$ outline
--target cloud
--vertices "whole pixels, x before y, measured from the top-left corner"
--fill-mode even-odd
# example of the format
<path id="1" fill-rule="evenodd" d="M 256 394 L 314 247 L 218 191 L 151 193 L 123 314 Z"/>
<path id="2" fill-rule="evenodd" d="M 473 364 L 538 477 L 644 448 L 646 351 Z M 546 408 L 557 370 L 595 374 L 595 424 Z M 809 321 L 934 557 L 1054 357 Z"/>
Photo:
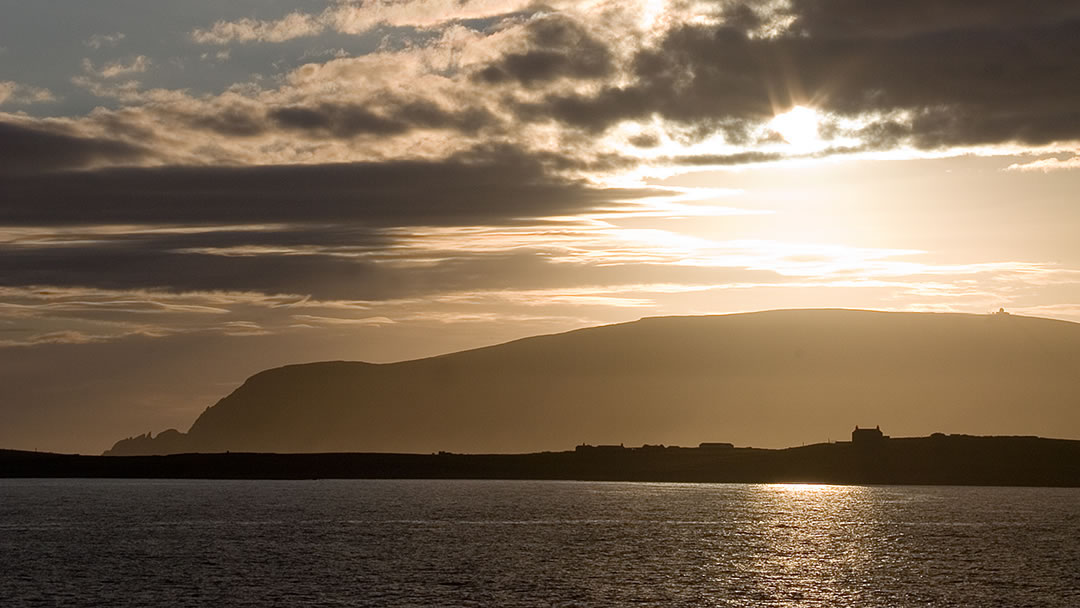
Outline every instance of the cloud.
<path id="1" fill-rule="evenodd" d="M 894 4 L 877 12 L 877 3 L 794 1 L 781 10 L 791 22 L 790 28 L 769 36 L 756 36 L 747 20 L 677 24 L 634 54 L 625 82 L 601 81 L 594 91 L 557 92 L 518 104 L 518 116 L 527 121 L 551 121 L 598 134 L 624 121 L 646 121 L 655 116 L 697 138 L 721 132 L 730 143 L 745 144 L 750 128 L 771 118 L 775 112 L 800 103 L 842 116 L 886 115 L 893 118 L 893 145 L 907 143 L 924 149 L 1014 142 L 1041 145 L 1080 138 L 1080 124 L 1075 109 L 1080 103 L 1080 81 L 1074 77 L 1080 66 L 1080 17 L 1074 3 L 1052 2 L 1027 10 L 997 2 L 982 6 L 919 2 Z"/>
<path id="2" fill-rule="evenodd" d="M 218 264 L 202 259 L 203 268 L 158 263 L 157 287 L 133 285 L 132 276 L 105 265 L 92 276 L 99 286 L 38 287 L 34 286 L 0 288 L 0 324 L 14 319 L 18 331 L 6 335 L 11 344 L 56 331 L 72 331 L 104 340 L 134 334 L 168 336 L 195 331 L 235 335 L 340 326 L 383 326 L 422 320 L 485 320 L 492 322 L 525 315 L 533 318 L 581 315 L 583 305 L 609 314 L 620 308 L 643 308 L 658 312 L 717 306 L 743 292 L 766 290 L 786 299 L 809 288 L 828 301 L 828 291 L 876 293 L 882 301 L 917 300 L 920 307 L 958 306 L 963 309 L 1017 302 L 1047 285 L 1080 286 L 1080 271 L 1023 263 L 944 265 L 905 263 L 871 255 L 865 260 L 850 260 L 842 249 L 815 260 L 814 248 L 788 247 L 788 251 L 806 251 L 800 260 L 786 260 L 767 251 L 755 258 L 751 250 L 705 267 L 672 266 L 667 263 L 644 264 L 576 263 L 556 262 L 537 255 L 474 255 L 387 272 L 363 263 L 323 284 L 311 279 L 310 272 L 325 268 L 324 260 L 300 257 L 296 266 L 276 264 L 283 258 L 272 256 L 257 261 L 264 274 L 235 273 L 255 266 L 234 267 L 230 258 Z M 787 264 L 783 274 L 744 265 Z M 276 285 L 301 290 L 305 295 L 280 291 L 275 296 L 263 291 Z M 207 287 L 230 278 L 236 280 L 232 289 Z M 110 275 L 125 282 L 105 287 Z M 860 264 L 870 271 L 865 276 L 856 271 Z"/>
<path id="3" fill-rule="evenodd" d="M 353 318 L 330 317 L 311 315 L 292 315 L 293 319 L 301 323 L 309 323 L 319 325 L 339 326 L 343 325 L 348 326 L 376 326 L 387 325 L 396 323 L 395 321 L 384 316 Z"/>
<path id="4" fill-rule="evenodd" d="M 5 196 L 14 195 L 13 185 L 5 175 L 21 174 L 26 175 L 37 175 L 59 170 L 84 169 L 102 165 L 135 162 L 148 156 L 148 151 L 138 146 L 103 137 L 99 138 L 83 137 L 66 133 L 61 130 L 45 130 L 26 127 L 0 121 L 0 190 Z"/>
<path id="5" fill-rule="evenodd" d="M 1080 284 L 1080 271 L 1057 265 L 1022 262 L 932 263 L 913 250 L 759 240 L 715 240 L 654 228 L 623 226 L 598 219 L 608 213 L 553 219 L 516 219 L 496 214 L 460 218 L 445 218 L 442 225 L 415 223 L 435 216 L 406 217 L 396 227 L 366 221 L 362 212 L 322 216 L 323 222 L 298 220 L 274 224 L 72 224 L 69 216 L 56 223 L 0 228 L 0 329 L 13 322 L 16 331 L 5 331 L 0 347 L 45 342 L 106 341 L 129 335 L 168 336 L 194 332 L 241 336 L 335 328 L 354 330 L 422 323 L 499 322 L 579 317 L 585 305 L 590 319 L 600 320 L 620 309 L 640 309 L 655 314 L 727 309 L 747 297 L 739 293 L 766 291 L 783 302 L 798 302 L 792 294 L 810 289 L 826 304 L 835 292 L 861 303 L 904 301 L 926 308 L 957 307 L 962 310 L 1021 301 L 1024 296 L 1048 288 L 1073 289 Z M 271 180 L 279 187 L 291 179 Z"/>
<path id="6" fill-rule="evenodd" d="M 323 18 L 338 32 L 355 35 L 364 33 L 378 26 L 430 28 L 446 24 L 468 20 L 490 19 L 543 9 L 532 0 L 472 0 L 465 2 L 458 0 L 412 0 L 401 2 L 390 0 L 359 1 L 349 0 L 323 12 Z M 557 10 L 570 3 L 555 0 L 547 3 L 547 10 Z"/>
<path id="7" fill-rule="evenodd" d="M 128 61 L 119 60 L 107 63 L 99 69 L 94 67 L 93 63 L 88 59 L 83 59 L 83 67 L 85 73 L 95 76 L 108 79 L 146 72 L 152 64 L 151 60 L 144 55 L 139 55 Z"/>
<path id="8" fill-rule="evenodd" d="M 207 61 L 213 60 L 219 63 L 227 62 L 231 57 L 231 49 L 225 49 L 213 53 L 205 52 L 200 54 L 200 60 Z"/>
<path id="9" fill-rule="evenodd" d="M 1025 163 L 1015 163 L 1008 166 L 1006 170 L 1011 171 L 1033 172 L 1034 171 L 1045 172 L 1075 170 L 1080 169 L 1080 156 L 1074 156 L 1064 159 L 1053 158 L 1041 159 Z"/>
<path id="10" fill-rule="evenodd" d="M 30 346 L 46 344 L 86 344 L 105 341 L 114 338 L 113 336 L 101 336 L 89 335 L 82 332 L 67 330 L 62 331 L 50 332 L 32 335 L 22 340 L 8 340 L 0 339 L 0 347 L 25 346 Z"/>
<path id="11" fill-rule="evenodd" d="M 104 77 L 93 63 L 88 66 L 89 73 L 75 77 L 75 82 L 94 94 L 123 104 L 110 103 L 87 116 L 71 120 L 77 130 L 90 134 L 108 133 L 113 137 L 144 145 L 154 145 L 160 159 L 176 164 L 284 164 L 415 158 L 441 159 L 482 144 L 506 144 L 525 149 L 530 137 L 507 124 L 508 116 L 491 94 L 477 90 L 453 63 L 474 62 L 467 50 L 488 40 L 482 35 L 456 29 L 431 44 L 401 52 L 379 52 L 360 57 L 334 59 L 321 64 L 307 64 L 284 75 L 269 90 L 253 84 L 237 85 L 218 95 L 196 95 L 183 90 L 142 89 L 137 81 Z"/>
<path id="12" fill-rule="evenodd" d="M 43 103 L 56 101 L 56 98 L 52 92 L 47 89 L 18 83 L 11 81 L 0 81 L 0 105 L 6 104 L 15 105 L 28 105 L 38 103 Z"/>
<path id="13" fill-rule="evenodd" d="M 82 43 L 87 47 L 96 50 L 106 47 L 111 47 L 115 46 L 126 37 L 124 33 L 118 32 L 111 34 L 95 34 Z"/>
<path id="14" fill-rule="evenodd" d="M 524 48 L 504 54 L 495 62 L 475 74 L 477 80 L 490 84 L 499 84 L 509 82 L 530 86 L 563 77 L 589 79 L 603 78 L 615 73 L 614 55 L 605 43 L 592 36 L 582 24 L 564 15 L 552 14 L 531 19 L 525 27 Z"/>
<path id="15" fill-rule="evenodd" d="M 98 69 L 88 57 L 82 60 L 83 74 L 74 76 L 70 79 L 72 83 L 88 91 L 97 97 L 108 98 L 127 103 L 135 103 L 147 101 L 148 94 L 144 94 L 140 89 L 140 82 L 135 79 L 118 80 L 122 77 L 128 77 L 146 72 L 154 62 L 144 55 L 139 55 L 127 61 L 119 60 L 107 63 Z"/>
<path id="16" fill-rule="evenodd" d="M 1079 138 L 1080 86 L 1072 76 L 1080 64 L 1080 19 L 1071 3 L 1052 1 L 1021 11 L 1003 2 L 943 7 L 923 0 L 891 5 L 877 12 L 848 1 L 664 3 L 642 6 L 618 2 L 533 4 L 486 1 L 420 0 L 409 2 L 336 2 L 320 13 L 293 13 L 277 21 L 223 21 L 201 32 L 203 42 L 274 40 L 319 33 L 367 31 L 377 23 L 407 28 L 388 35 L 396 41 L 364 55 L 311 62 L 271 79 L 236 84 L 220 94 L 195 94 L 184 90 L 144 89 L 132 77 L 153 66 L 145 54 L 103 65 L 89 61 L 76 83 L 108 101 L 89 115 L 74 120 L 73 134 L 109 137 L 154 149 L 157 163 L 259 165 L 446 158 L 484 144 L 508 145 L 531 153 L 580 159 L 579 171 L 620 170 L 636 162 L 677 167 L 729 165 L 778 161 L 794 154 L 781 137 L 768 138 L 768 124 L 775 114 L 796 103 L 814 107 L 822 120 L 816 156 L 918 148 L 931 151 L 1002 144 L 1046 148 Z"/>
<path id="17" fill-rule="evenodd" d="M 373 111 L 368 105 L 323 103 L 312 107 L 298 106 L 277 108 L 267 114 L 274 126 L 304 133 L 313 137 L 351 138 L 360 135 L 398 135 L 407 133 L 415 129 L 449 129 L 473 134 L 487 126 L 498 124 L 498 118 L 483 108 L 468 108 L 450 109 L 426 100 L 399 101 L 383 100 L 388 109 L 381 112 Z"/>
<path id="18" fill-rule="evenodd" d="M 266 21 L 246 18 L 235 21 L 218 21 L 210 29 L 196 29 L 191 34 L 193 41 L 202 44 L 227 44 L 231 42 L 281 42 L 295 38 L 317 35 L 325 29 L 325 25 L 318 17 L 297 12 L 293 12 L 278 20 Z"/>
<path id="19" fill-rule="evenodd" d="M 0 201 L 0 223 L 9 225 L 303 222 L 360 222 L 380 226 L 477 223 L 572 213 L 613 205 L 619 201 L 660 194 L 659 190 L 594 188 L 584 182 L 552 176 L 541 161 L 513 148 L 494 148 L 439 161 L 395 161 L 340 164 L 233 167 L 170 167 L 117 169 L 44 175 L 36 173 L 10 175 L 1 182 L 5 195 Z M 7 132 L 28 143 L 24 146 L 11 137 L 4 138 L 4 158 L 16 163 L 7 170 L 40 171 L 41 166 L 88 164 L 101 155 L 135 154 L 134 149 L 111 142 L 51 136 L 7 125 Z M 19 160 L 26 148 L 35 153 L 34 159 Z M 50 159 L 48 154 L 55 149 L 62 158 Z"/>
<path id="20" fill-rule="evenodd" d="M 674 268 L 669 265 L 693 257 L 693 244 L 660 248 L 642 231 L 627 233 L 587 221 L 542 223 L 518 222 L 498 226 L 370 228 L 344 224 L 180 227 L 158 226 L 31 227 L 0 230 L 0 285 L 21 286 L 35 285 L 76 286 L 115 290 L 163 289 L 175 292 L 240 291 L 283 294 L 308 294 L 321 299 L 388 300 L 479 288 L 550 287 L 587 282 L 592 284 L 629 281 L 716 281 L 720 275 L 714 268 L 707 275 L 690 267 Z M 740 272 L 739 280 L 778 280 L 774 273 Z M 117 295 L 111 301 L 130 301 Z"/>
<path id="21" fill-rule="evenodd" d="M 774 152 L 766 152 L 750 151 L 722 155 L 714 154 L 704 154 L 684 155 L 660 159 L 661 164 L 672 164 L 678 166 L 728 166 L 770 162 L 783 159 L 785 155 Z"/>
<path id="22" fill-rule="evenodd" d="M 466 2 L 455 0 L 372 0 L 363 2 L 342 1 L 318 14 L 293 12 L 277 20 L 262 20 L 247 18 L 231 21 L 217 21 L 209 29 L 197 28 L 191 32 L 191 39 L 197 43 L 222 45 L 234 42 L 257 42 L 278 43 L 299 38 L 319 35 L 328 30 L 349 35 L 360 35 L 380 26 L 429 28 L 468 19 L 482 19 L 511 14 L 533 7 L 531 0 L 473 0 Z"/>
<path id="23" fill-rule="evenodd" d="M 796 282 L 823 287 L 872 285 L 897 289 L 925 289 L 934 282 L 960 293 L 968 289 L 959 278 L 978 276 L 984 285 L 1074 284 L 1079 281 L 1077 271 L 1031 263 L 931 264 L 911 258 L 920 251 L 752 240 L 717 241 L 654 229 L 620 227 L 586 216 L 579 219 L 516 220 L 492 214 L 482 217 L 442 218 L 443 226 L 430 223 L 435 217 L 402 217 L 399 227 L 361 221 L 362 215 L 350 214 L 320 223 L 304 222 L 240 226 L 71 226 L 69 217 L 57 227 L 29 226 L 0 232 L 0 284 L 78 286 L 112 290 L 161 289 L 176 292 L 240 291 L 270 294 L 305 294 L 321 300 L 364 300 L 376 303 L 405 298 L 437 299 L 452 293 L 476 293 L 483 290 L 562 289 L 642 283 L 676 285 L 781 286 Z"/>
<path id="24" fill-rule="evenodd" d="M 947 32 L 1002 28 L 1007 29 L 1046 25 L 1080 18 L 1080 7 L 1070 0 L 1046 0 L 1035 5 L 1026 6 L 1007 0 L 988 0 L 980 2 L 957 2 L 943 3 L 931 0 L 882 3 L 872 6 L 858 0 L 789 0 L 789 8 L 779 7 L 780 12 L 792 18 L 788 28 L 794 33 L 807 36 L 901 38 L 933 32 Z"/>

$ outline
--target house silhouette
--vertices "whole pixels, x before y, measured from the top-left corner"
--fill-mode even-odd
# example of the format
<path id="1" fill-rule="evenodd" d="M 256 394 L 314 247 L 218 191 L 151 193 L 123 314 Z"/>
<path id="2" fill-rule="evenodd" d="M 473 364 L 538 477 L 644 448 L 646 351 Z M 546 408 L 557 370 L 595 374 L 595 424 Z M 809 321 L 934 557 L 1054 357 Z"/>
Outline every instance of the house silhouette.
<path id="1" fill-rule="evenodd" d="M 861 428 L 857 425 L 852 432 L 852 443 L 870 443 L 879 442 L 890 438 L 884 435 L 878 426 L 872 429 L 868 428 Z"/>

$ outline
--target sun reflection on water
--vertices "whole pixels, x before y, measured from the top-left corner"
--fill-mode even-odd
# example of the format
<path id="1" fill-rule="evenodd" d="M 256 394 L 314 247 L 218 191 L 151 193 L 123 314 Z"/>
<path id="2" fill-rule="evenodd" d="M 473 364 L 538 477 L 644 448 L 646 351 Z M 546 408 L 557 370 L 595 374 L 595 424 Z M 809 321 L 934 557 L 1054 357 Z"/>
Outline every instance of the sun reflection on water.
<path id="1" fill-rule="evenodd" d="M 865 584 L 878 561 L 876 544 L 881 536 L 877 524 L 880 519 L 865 487 L 794 483 L 754 485 L 750 487 L 747 504 L 750 534 L 755 541 L 741 559 L 733 561 L 726 554 L 717 562 L 727 565 L 717 572 L 717 583 L 728 587 L 730 593 L 755 605 L 790 606 L 805 605 L 809 598 L 828 598 L 832 605 L 851 605 L 852 593 L 862 593 L 860 586 Z"/>
<path id="2" fill-rule="evenodd" d="M 767 487 L 780 491 L 787 492 L 806 493 L 804 492 L 817 493 L 841 491 L 847 489 L 846 487 L 826 484 L 800 483 L 780 483 L 778 484 L 768 484 Z"/>

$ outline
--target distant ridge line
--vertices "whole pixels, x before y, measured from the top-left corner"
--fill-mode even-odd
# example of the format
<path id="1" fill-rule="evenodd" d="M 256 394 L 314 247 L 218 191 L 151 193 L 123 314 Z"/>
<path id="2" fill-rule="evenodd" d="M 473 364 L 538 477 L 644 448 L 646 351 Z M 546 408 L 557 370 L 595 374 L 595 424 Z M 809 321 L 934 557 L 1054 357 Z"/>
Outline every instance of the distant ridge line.
<path id="1" fill-rule="evenodd" d="M 929 437 L 897 438 L 866 444 L 846 441 L 780 449 L 736 447 L 633 447 L 611 446 L 571 451 L 513 454 L 305 453 L 194 453 L 157 456 L 85 456 L 6 450 L 0 450 L 0 477 L 267 479 L 509 479 L 745 483 L 789 483 L 1028 486 L 1080 487 L 1080 441 L 1021 436 L 934 435 Z"/>

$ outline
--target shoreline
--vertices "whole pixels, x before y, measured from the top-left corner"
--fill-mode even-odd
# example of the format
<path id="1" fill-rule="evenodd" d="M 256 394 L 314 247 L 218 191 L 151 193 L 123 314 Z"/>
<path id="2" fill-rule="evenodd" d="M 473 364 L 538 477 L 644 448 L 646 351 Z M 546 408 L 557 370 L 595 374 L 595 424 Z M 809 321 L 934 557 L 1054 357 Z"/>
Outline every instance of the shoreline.
<path id="1" fill-rule="evenodd" d="M 581 446 L 573 451 L 516 454 L 300 453 L 248 453 L 240 452 L 131 456 L 95 456 L 0 450 L 0 478 L 259 479 L 512 479 L 609 481 L 747 483 L 818 483 L 844 485 L 880 484 L 1080 487 L 1080 440 L 1049 439 L 1034 437 L 988 437 L 936 434 L 932 437 L 887 439 L 873 442 L 837 442 L 779 449 L 724 447 L 661 447 Z"/>

